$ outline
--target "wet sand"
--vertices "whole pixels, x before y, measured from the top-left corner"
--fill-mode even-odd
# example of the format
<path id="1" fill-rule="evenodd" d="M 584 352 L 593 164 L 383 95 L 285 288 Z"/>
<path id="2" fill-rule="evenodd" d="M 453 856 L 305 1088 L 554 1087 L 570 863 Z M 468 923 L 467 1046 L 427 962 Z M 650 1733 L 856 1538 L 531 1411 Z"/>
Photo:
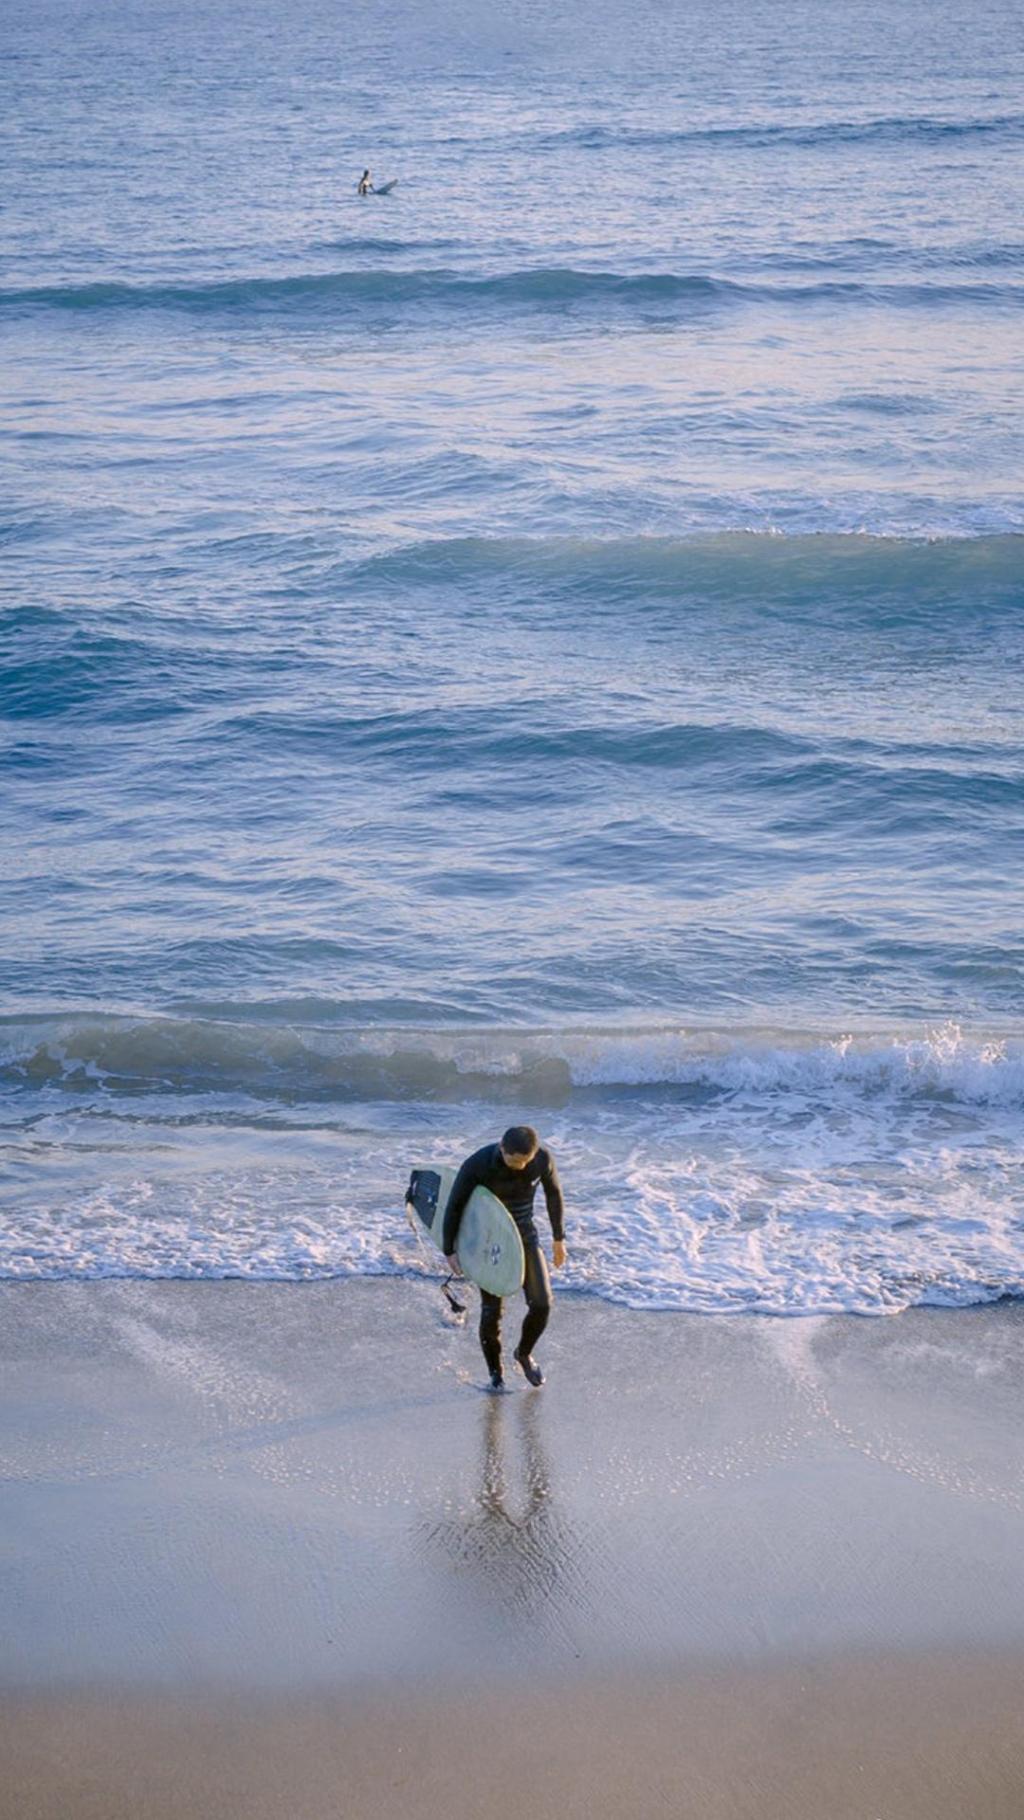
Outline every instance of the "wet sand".
<path id="1" fill-rule="evenodd" d="M 0 1809 L 2 1815 L 353 1815 L 670 1814 L 1019 1820 L 1024 1804 L 1024 1525 L 1024 1311 L 1018 1306 L 867 1321 L 839 1317 L 801 1321 L 640 1315 L 565 1296 L 543 1348 L 548 1387 L 487 1397 L 474 1336 L 443 1321 L 436 1289 L 422 1283 L 364 1282 L 313 1285 L 133 1283 L 6 1286 L 0 1294 L 4 1564 Z"/>

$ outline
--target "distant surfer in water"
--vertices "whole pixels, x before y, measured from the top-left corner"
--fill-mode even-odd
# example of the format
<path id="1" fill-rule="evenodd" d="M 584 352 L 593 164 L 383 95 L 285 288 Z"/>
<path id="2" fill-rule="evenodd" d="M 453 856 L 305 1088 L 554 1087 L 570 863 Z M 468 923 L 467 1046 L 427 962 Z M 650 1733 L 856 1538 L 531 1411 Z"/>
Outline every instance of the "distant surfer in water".
<path id="1" fill-rule="evenodd" d="M 367 167 L 364 171 L 357 185 L 357 194 L 362 197 L 374 192 L 371 172 Z"/>
<path id="2" fill-rule="evenodd" d="M 449 1196 L 444 1218 L 443 1247 L 450 1269 L 459 1272 L 456 1248 L 459 1227 L 467 1202 L 475 1189 L 483 1185 L 508 1209 L 522 1237 L 525 1257 L 524 1291 L 528 1306 L 514 1358 L 530 1384 L 538 1388 L 545 1380 L 531 1352 L 547 1325 L 552 1303 L 550 1277 L 533 1216 L 536 1187 L 542 1185 L 552 1230 L 554 1268 L 561 1269 L 566 1257 L 563 1220 L 564 1200 L 554 1159 L 531 1126 L 511 1126 L 499 1142 L 479 1149 L 463 1162 Z M 494 1391 L 503 1388 L 501 1349 L 502 1298 L 481 1289 L 480 1341 Z"/>

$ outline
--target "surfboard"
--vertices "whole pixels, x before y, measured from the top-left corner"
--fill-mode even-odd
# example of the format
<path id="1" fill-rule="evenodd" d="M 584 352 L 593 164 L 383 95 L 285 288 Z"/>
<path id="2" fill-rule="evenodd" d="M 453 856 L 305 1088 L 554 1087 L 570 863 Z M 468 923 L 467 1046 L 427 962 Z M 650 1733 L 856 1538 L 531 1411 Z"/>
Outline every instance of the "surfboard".
<path id="1" fill-rule="evenodd" d="M 372 193 L 381 196 L 390 194 L 396 186 L 399 180 L 396 178 L 388 181 L 376 187 Z"/>
<path id="2" fill-rule="evenodd" d="M 521 1234 L 504 1205 L 485 1187 L 477 1187 L 469 1198 L 460 1223 L 456 1252 L 463 1275 L 490 1293 L 503 1297 L 516 1293 L 524 1284 L 525 1260 Z M 457 1172 L 449 1167 L 413 1169 L 406 1197 L 407 1210 L 420 1221 L 440 1249 L 442 1242 L 444 1215 Z"/>

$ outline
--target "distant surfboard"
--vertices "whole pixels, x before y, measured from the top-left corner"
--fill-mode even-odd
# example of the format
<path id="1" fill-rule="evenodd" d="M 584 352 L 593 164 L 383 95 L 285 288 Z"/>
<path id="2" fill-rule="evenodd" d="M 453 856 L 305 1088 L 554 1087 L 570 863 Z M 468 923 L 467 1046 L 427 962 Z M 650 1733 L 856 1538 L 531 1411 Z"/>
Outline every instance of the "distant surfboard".
<path id="1" fill-rule="evenodd" d="M 504 1297 L 516 1293 L 524 1284 L 525 1260 L 521 1234 L 504 1205 L 485 1187 L 477 1187 L 470 1196 L 460 1221 L 456 1252 L 464 1276 L 492 1294 Z M 441 1249 L 445 1211 L 457 1172 L 449 1167 L 413 1169 L 406 1197 L 407 1210 L 419 1221 Z"/>
<path id="2" fill-rule="evenodd" d="M 399 180 L 395 178 L 375 187 L 372 193 L 381 196 L 390 194 L 395 188 Z"/>

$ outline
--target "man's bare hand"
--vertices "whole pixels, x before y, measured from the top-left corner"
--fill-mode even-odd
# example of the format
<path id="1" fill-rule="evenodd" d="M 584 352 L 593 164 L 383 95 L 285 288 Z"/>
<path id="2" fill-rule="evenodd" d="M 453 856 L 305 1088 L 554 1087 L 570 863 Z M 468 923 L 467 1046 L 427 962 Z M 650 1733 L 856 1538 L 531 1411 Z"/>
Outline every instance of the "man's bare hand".
<path id="1" fill-rule="evenodd" d="M 565 1265 L 567 1255 L 565 1243 L 560 1240 L 555 1240 L 553 1244 L 553 1263 L 555 1269 L 560 1269 Z"/>
<path id="2" fill-rule="evenodd" d="M 446 1261 L 453 1275 L 462 1276 L 462 1272 L 457 1255 L 454 1253 L 446 1256 Z"/>

